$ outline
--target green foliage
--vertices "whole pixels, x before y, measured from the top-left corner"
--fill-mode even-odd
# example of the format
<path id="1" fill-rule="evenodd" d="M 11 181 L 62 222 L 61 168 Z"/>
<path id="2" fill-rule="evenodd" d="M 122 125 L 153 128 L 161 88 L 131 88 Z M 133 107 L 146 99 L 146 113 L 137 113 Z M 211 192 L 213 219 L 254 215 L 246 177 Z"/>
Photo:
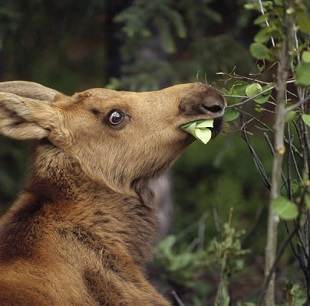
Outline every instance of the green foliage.
<path id="1" fill-rule="evenodd" d="M 309 63 L 303 61 L 297 66 L 296 71 L 296 76 L 297 84 L 301 86 L 310 86 L 310 63 Z"/>
<path id="2" fill-rule="evenodd" d="M 265 60 L 271 60 L 272 58 L 272 54 L 268 48 L 263 44 L 258 42 L 254 42 L 256 43 L 252 43 L 250 47 L 250 51 L 253 57 L 257 59 Z"/>
<path id="3" fill-rule="evenodd" d="M 306 293 L 305 292 L 303 288 L 298 284 L 294 284 L 291 289 L 289 293 L 289 301 L 288 306 L 305 306 L 307 301 Z"/>
<path id="4" fill-rule="evenodd" d="M 215 239 L 214 237 L 207 246 L 204 246 L 202 241 L 197 241 L 198 246 L 190 249 L 181 245 L 177 236 L 171 235 L 167 237 L 159 243 L 155 255 L 156 261 L 167 270 L 167 277 L 175 283 L 185 285 L 195 291 L 196 290 L 196 297 L 202 293 L 206 294 L 207 287 L 201 292 L 201 288 L 199 285 L 205 271 L 211 267 L 215 269 L 219 268 L 221 272 L 221 278 L 218 287 L 217 294 L 214 305 L 228 305 L 230 300 L 228 292 L 228 281 L 231 275 L 235 275 L 244 268 L 244 256 L 249 252 L 241 247 L 241 239 L 245 231 L 236 230 L 232 225 L 231 215 L 230 213 L 229 221 L 223 225 Z M 199 227 L 205 222 L 205 218 L 202 218 L 199 223 Z"/>
<path id="5" fill-rule="evenodd" d="M 278 197 L 272 201 L 272 208 L 274 212 L 275 213 L 281 218 L 285 220 L 291 220 L 296 218 L 298 214 L 298 210 L 295 204 L 283 197 Z"/>
<path id="6" fill-rule="evenodd" d="M 226 122 L 230 122 L 235 120 L 239 117 L 240 113 L 237 111 L 232 109 L 230 109 L 226 111 L 224 115 L 224 121 Z"/>
<path id="7" fill-rule="evenodd" d="M 302 117 L 302 119 L 306 125 L 310 126 L 310 115 L 308 114 L 303 114 Z"/>
<path id="8" fill-rule="evenodd" d="M 249 98 L 252 98 L 260 94 L 263 90 L 262 86 L 258 83 L 253 83 L 249 85 L 248 85 L 245 90 L 246 94 Z"/>

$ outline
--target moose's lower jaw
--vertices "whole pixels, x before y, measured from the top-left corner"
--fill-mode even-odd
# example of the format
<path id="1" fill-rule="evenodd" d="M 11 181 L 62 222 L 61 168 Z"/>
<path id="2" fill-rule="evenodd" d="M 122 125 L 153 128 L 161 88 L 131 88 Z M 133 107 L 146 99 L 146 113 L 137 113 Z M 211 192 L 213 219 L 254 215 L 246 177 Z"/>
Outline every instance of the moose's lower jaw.
<path id="1" fill-rule="evenodd" d="M 223 119 L 222 117 L 220 118 L 216 118 L 214 121 L 214 125 L 212 129 L 211 128 L 212 132 L 212 138 L 216 137 L 221 131 L 223 126 Z"/>

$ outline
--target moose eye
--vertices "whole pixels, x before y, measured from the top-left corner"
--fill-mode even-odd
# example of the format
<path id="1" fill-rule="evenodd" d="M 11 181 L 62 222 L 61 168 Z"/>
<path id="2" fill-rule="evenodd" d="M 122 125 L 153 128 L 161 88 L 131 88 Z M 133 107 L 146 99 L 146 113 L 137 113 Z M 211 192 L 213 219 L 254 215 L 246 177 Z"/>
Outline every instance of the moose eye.
<path id="1" fill-rule="evenodd" d="M 108 118 L 108 120 L 110 124 L 114 126 L 118 125 L 123 122 L 124 118 L 125 118 L 125 114 L 121 111 L 117 110 L 113 110 L 109 113 Z"/>

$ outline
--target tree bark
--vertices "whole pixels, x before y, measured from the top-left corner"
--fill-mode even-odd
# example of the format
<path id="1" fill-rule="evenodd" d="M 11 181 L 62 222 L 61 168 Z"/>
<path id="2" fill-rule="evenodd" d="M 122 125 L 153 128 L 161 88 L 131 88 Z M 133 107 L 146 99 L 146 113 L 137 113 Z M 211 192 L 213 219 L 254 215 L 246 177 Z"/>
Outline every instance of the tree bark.
<path id="1" fill-rule="evenodd" d="M 286 40 L 284 40 L 280 55 L 277 76 L 277 103 L 275 111 L 274 138 L 274 145 L 275 153 L 273 163 L 271 183 L 271 188 L 268 219 L 267 237 L 267 241 L 265 253 L 265 281 L 270 272 L 276 257 L 277 247 L 277 238 L 279 217 L 273 212 L 271 202 L 280 195 L 280 190 L 282 182 L 281 178 L 283 158 L 285 151 L 284 138 L 285 120 L 286 88 L 286 84 L 288 76 L 289 59 L 288 50 L 288 44 Z M 265 306 L 272 306 L 276 305 L 275 300 L 275 274 L 273 273 L 267 288 L 265 295 Z"/>

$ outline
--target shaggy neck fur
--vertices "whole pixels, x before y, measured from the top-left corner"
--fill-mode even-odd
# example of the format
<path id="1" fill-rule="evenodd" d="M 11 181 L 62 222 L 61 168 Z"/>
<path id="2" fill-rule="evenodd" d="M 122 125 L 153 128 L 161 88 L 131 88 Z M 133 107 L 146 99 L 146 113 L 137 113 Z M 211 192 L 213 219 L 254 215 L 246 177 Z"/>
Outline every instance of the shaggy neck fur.
<path id="1" fill-rule="evenodd" d="M 129 255 L 140 265 L 150 259 L 151 249 L 156 230 L 156 220 L 152 200 L 152 194 L 141 179 L 132 183 L 132 189 L 129 195 L 121 191 L 117 192 L 112 190 L 103 184 L 92 180 L 84 174 L 79 165 L 72 157 L 68 156 L 62 151 L 47 144 L 42 144 L 37 147 L 32 164 L 31 176 L 25 191 L 33 196 L 31 203 L 25 204 L 31 206 L 33 202 L 40 203 L 42 209 L 47 206 L 50 214 L 55 214 L 54 219 L 59 219 L 61 223 L 66 224 L 66 234 L 72 232 L 81 243 L 90 238 L 85 236 L 97 237 L 96 247 L 98 252 L 98 242 L 104 249 L 106 241 L 114 241 L 126 246 Z M 59 232 L 65 233 L 60 225 Z M 80 237 L 76 232 L 83 233 Z"/>

